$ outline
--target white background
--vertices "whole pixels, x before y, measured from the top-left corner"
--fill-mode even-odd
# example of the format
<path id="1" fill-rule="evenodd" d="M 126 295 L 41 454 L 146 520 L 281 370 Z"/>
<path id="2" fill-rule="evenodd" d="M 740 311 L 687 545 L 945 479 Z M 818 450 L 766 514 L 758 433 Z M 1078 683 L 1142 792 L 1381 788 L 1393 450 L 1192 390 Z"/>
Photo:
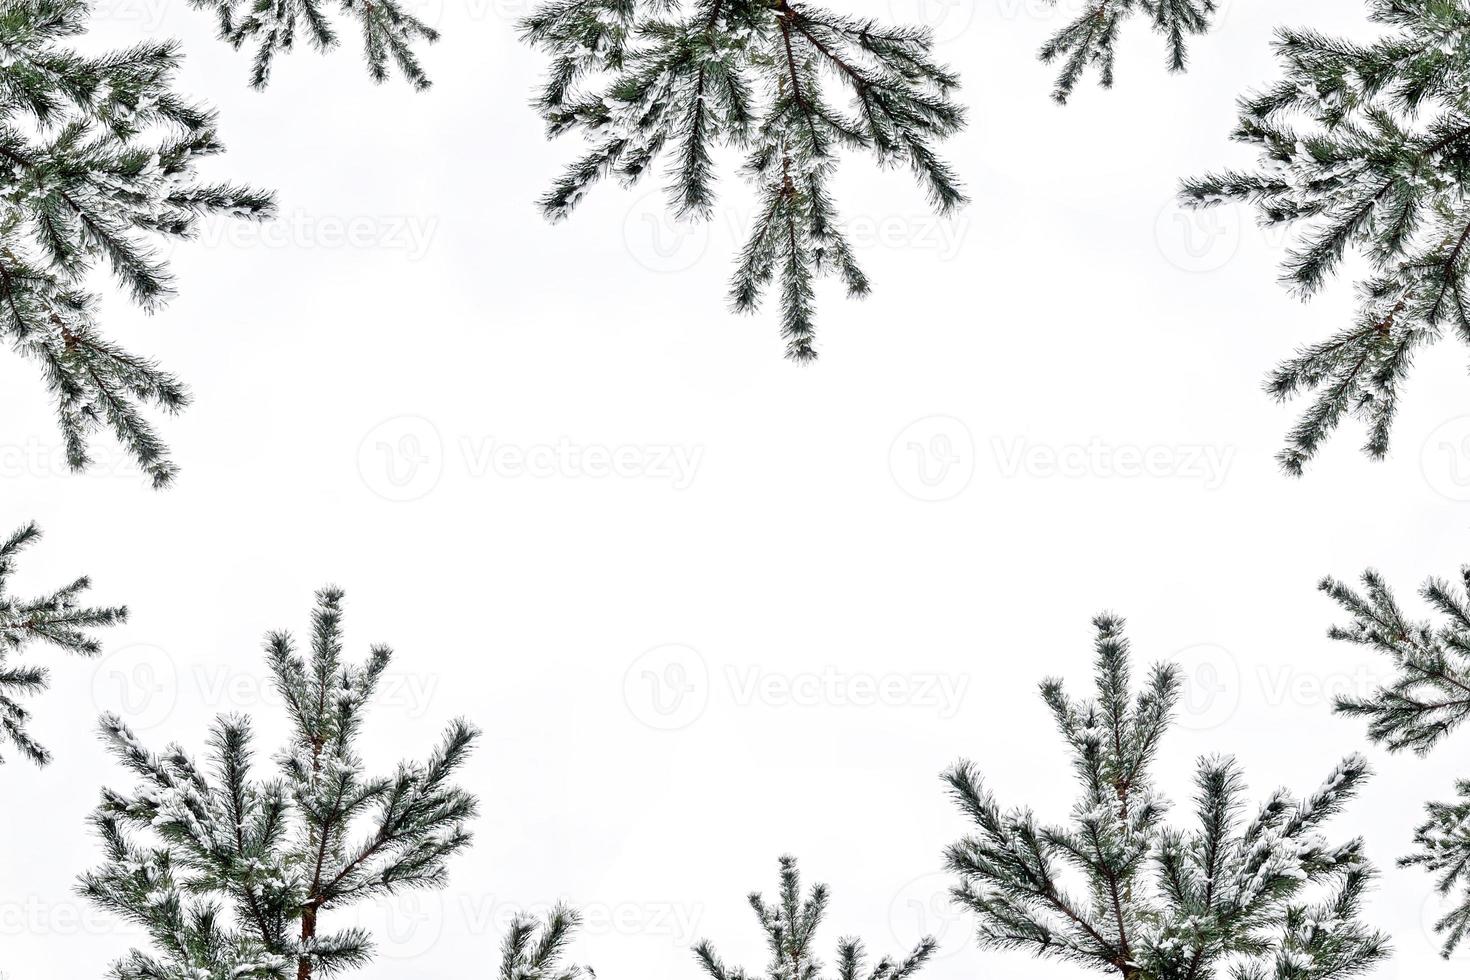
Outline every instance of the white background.
<path id="1" fill-rule="evenodd" d="M 129 710 L 146 740 L 202 748 L 209 719 L 222 710 L 254 715 L 265 756 L 284 730 L 258 652 L 267 629 L 305 630 L 314 588 L 331 581 L 347 589 L 349 649 L 393 643 L 397 683 L 377 709 L 363 751 L 383 766 L 426 752 L 449 717 L 465 714 L 486 731 L 465 781 L 483 798 L 474 850 L 456 863 L 448 890 L 362 911 L 361 921 L 391 928 L 365 978 L 488 976 L 509 910 L 568 897 L 594 919 L 576 951 L 606 978 L 695 978 L 692 942 L 708 936 L 729 960 L 760 968 L 766 953 L 743 895 L 776 886 L 776 856 L 788 850 L 835 893 L 822 946 L 857 933 L 877 952 L 907 949 L 925 928 L 943 938 L 930 979 L 1080 976 L 1073 968 L 976 950 L 943 900 L 942 848 L 964 831 L 937 778 L 960 755 L 978 761 L 1001 799 L 1061 819 L 1073 792 L 1035 683 L 1052 673 L 1088 690 L 1093 613 L 1123 612 L 1141 662 L 1171 657 L 1190 674 L 1189 704 L 1158 765 L 1164 790 L 1185 802 L 1194 757 L 1219 750 L 1240 756 L 1257 798 L 1281 783 L 1305 793 L 1364 738 L 1361 724 L 1332 716 L 1331 695 L 1369 690 L 1385 665 L 1323 638 L 1337 614 L 1314 583 L 1378 566 L 1409 600 L 1425 575 L 1452 575 L 1466 555 L 1470 422 L 1462 348 L 1450 340 L 1420 358 L 1386 463 L 1365 461 L 1349 427 L 1298 482 L 1279 475 L 1272 457 L 1294 416 L 1259 391 L 1277 359 L 1345 324 L 1353 304 L 1349 282 L 1302 306 L 1274 281 L 1285 242 L 1236 213 L 1180 218 L 1170 202 L 1180 176 L 1252 159 L 1227 140 L 1239 92 L 1275 76 L 1268 41 L 1283 21 L 1367 34 L 1360 4 L 1313 0 L 1231 5 L 1182 78 L 1164 72 L 1162 43 L 1140 23 L 1129 27 L 1115 92 L 1084 86 L 1066 109 L 1048 102 L 1052 73 L 1032 56 L 1063 14 L 1031 0 L 859 0 L 855 11 L 933 22 L 963 80 L 972 123 L 947 149 L 974 199 L 952 222 L 932 221 L 908 175 L 846 163 L 839 200 L 875 288 L 860 304 L 823 290 L 817 365 L 783 362 L 774 307 L 751 319 L 727 314 L 722 295 L 750 199 L 727 166 L 722 208 L 707 231 L 660 225 L 656 188 L 599 187 L 569 224 L 547 226 L 532 203 L 577 146 L 546 143 L 527 101 L 541 62 L 513 36 L 524 0 L 425 0 L 445 39 L 426 53 L 432 92 L 367 82 L 350 28 L 337 54 L 288 56 L 265 94 L 245 87 L 248 59 L 212 39 L 210 17 L 178 0 L 110 0 L 89 44 L 178 35 L 190 54 L 179 87 L 219 106 L 228 152 L 209 172 L 278 189 L 283 219 L 267 230 L 220 225 L 173 252 L 182 295 L 152 318 L 109 296 L 108 329 L 190 381 L 198 403 L 163 428 L 185 470 L 174 490 L 150 492 L 103 441 L 94 474 L 65 474 L 48 400 L 31 365 L 0 358 L 0 448 L 7 526 L 36 518 L 48 535 L 22 562 L 16 588 L 31 594 L 86 571 L 98 602 L 128 602 L 134 614 L 97 663 L 55 658 L 52 690 L 36 702 L 35 732 L 57 755 L 51 768 L 5 767 L 0 887 L 0 966 L 8 979 L 96 977 L 136 936 L 73 898 L 73 880 L 100 856 L 83 823 L 103 784 L 127 785 L 91 735 L 98 710 Z M 1333 833 L 1364 836 L 1385 872 L 1368 917 L 1394 936 L 1399 954 L 1380 976 L 1454 976 L 1465 966 L 1437 960 L 1429 877 L 1395 868 L 1427 799 L 1449 795 L 1463 738 L 1424 761 L 1367 750 L 1379 774 Z M 557 448 L 624 453 L 620 476 L 545 455 Z M 895 686 L 888 704 L 859 703 L 851 688 L 802 686 L 823 677 Z"/>

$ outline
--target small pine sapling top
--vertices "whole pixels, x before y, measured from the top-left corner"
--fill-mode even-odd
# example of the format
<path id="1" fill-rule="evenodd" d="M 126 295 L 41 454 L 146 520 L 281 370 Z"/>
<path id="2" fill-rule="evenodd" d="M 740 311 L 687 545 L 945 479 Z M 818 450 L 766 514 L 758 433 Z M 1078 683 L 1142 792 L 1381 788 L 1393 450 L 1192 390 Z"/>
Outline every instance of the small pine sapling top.
<path id="1" fill-rule="evenodd" d="M 1103 615 L 1096 620 L 1096 697 L 1074 701 L 1054 678 L 1040 688 L 1067 746 L 1081 794 L 1065 823 L 1041 824 L 1027 806 L 1002 811 L 972 763 L 961 762 L 945 775 L 951 796 L 976 827 L 947 850 L 947 866 L 958 878 L 953 898 L 976 917 L 981 948 L 1017 949 L 1135 980 L 1322 980 L 1363 974 L 1388 955 L 1388 940 L 1359 921 L 1361 899 L 1374 874 L 1359 839 L 1332 845 L 1319 830 L 1355 793 L 1369 769 L 1359 755 L 1345 759 L 1316 792 L 1299 800 L 1280 789 L 1248 816 L 1243 774 L 1230 758 L 1202 758 L 1195 769 L 1194 825 L 1177 829 L 1166 822 L 1170 804 L 1154 788 L 1151 770 L 1181 692 L 1176 667 L 1157 665 L 1135 695 L 1122 620 Z"/>
<path id="2" fill-rule="evenodd" d="M 1431 578 L 1420 591 L 1423 598 L 1444 620 L 1439 624 L 1412 621 L 1399 606 L 1390 588 L 1379 574 L 1370 570 L 1362 576 L 1363 592 L 1328 577 L 1321 586 L 1351 617 L 1351 623 L 1330 629 L 1330 637 L 1387 654 L 1396 672 L 1393 682 L 1362 698 L 1338 697 L 1335 710 L 1345 715 L 1367 719 L 1369 737 L 1393 753 L 1407 749 L 1424 756 L 1470 715 L 1470 568 L 1462 569 L 1460 587 Z M 1421 866 L 1437 876 L 1437 891 L 1450 900 L 1450 908 L 1434 925 L 1443 938 L 1442 954 L 1447 957 L 1470 932 L 1470 839 L 1464 831 L 1470 824 L 1470 780 L 1462 779 L 1456 783 L 1457 801 L 1427 803 L 1428 818 L 1415 831 L 1416 850 L 1398 862 L 1403 866 Z"/>
<path id="3" fill-rule="evenodd" d="M 784 856 L 780 859 L 780 893 L 777 903 L 767 904 L 759 892 L 750 893 L 748 900 L 766 935 L 771 960 L 763 973 L 749 973 L 742 968 L 726 966 L 708 941 L 701 941 L 693 951 L 712 980 L 754 980 L 762 975 L 767 980 L 903 980 L 914 975 L 932 955 L 936 945 L 934 938 L 926 937 L 906 956 L 898 960 L 886 956 L 869 965 L 863 942 L 848 936 L 838 941 L 836 961 L 829 972 L 816 951 L 815 934 L 826 912 L 828 891 L 825 885 L 816 884 L 804 900 L 801 894 L 799 875 L 794 857 Z"/>
<path id="4" fill-rule="evenodd" d="M 868 294 L 869 283 L 844 232 L 832 194 L 832 180 L 842 150 L 869 151 L 882 166 L 905 165 L 914 172 L 936 212 L 947 216 L 966 200 L 952 169 L 938 157 L 935 144 L 964 127 L 964 112 L 952 97 L 959 79 L 933 59 L 930 32 L 833 13 L 800 0 L 549 0 L 522 22 L 522 37 L 552 59 L 550 75 L 534 102 L 552 137 L 579 130 L 591 145 L 539 202 L 548 219 L 565 219 L 597 180 L 611 177 L 630 188 L 655 169 L 666 178 L 670 208 L 677 220 L 709 220 L 715 204 L 715 152 L 726 147 L 745 156 L 743 175 L 756 187 L 756 218 L 731 280 L 730 299 L 737 312 L 754 311 L 773 282 L 779 282 L 781 315 L 788 358 L 815 358 L 814 279 L 834 273 L 854 298 Z"/>
<path id="5" fill-rule="evenodd" d="M 1363 451 L 1374 460 L 1386 456 L 1401 389 L 1416 355 L 1449 332 L 1470 343 L 1470 310 L 1465 277 L 1470 255 L 1470 206 L 1464 193 L 1470 166 L 1470 5 L 1461 0 L 1369 0 L 1373 19 L 1393 29 L 1388 35 L 1366 45 L 1307 30 L 1280 30 L 1276 46 L 1285 74 L 1277 84 L 1243 99 L 1234 140 L 1259 148 L 1260 164 L 1255 169 L 1214 173 L 1184 182 L 1181 199 L 1188 206 L 1208 207 L 1235 200 L 1253 205 L 1264 225 L 1293 230 L 1297 238 L 1283 265 L 1283 280 L 1302 298 L 1314 296 L 1333 280 L 1350 250 L 1366 261 L 1369 270 L 1357 284 L 1358 300 L 1354 321 L 1324 341 L 1300 349 L 1271 374 L 1266 389 L 1282 402 L 1308 394 L 1312 399 L 1278 457 L 1285 471 L 1297 476 L 1346 417 L 1358 418 L 1367 430 Z"/>
<path id="6" fill-rule="evenodd" d="M 430 44 L 440 39 L 437 31 L 398 0 L 340 0 L 325 4 L 317 0 L 189 0 L 193 7 L 214 12 L 218 21 L 217 36 L 237 50 L 247 45 L 255 48 L 249 77 L 252 88 L 266 89 L 277 54 L 291 54 L 299 34 L 315 50 L 324 53 L 338 46 L 340 39 L 332 15 L 332 8 L 362 37 L 363 53 L 370 79 L 379 84 L 389 79 L 393 66 L 418 91 L 426 90 L 431 84 L 413 47 L 420 40 Z"/>
<path id="7" fill-rule="evenodd" d="M 116 980 L 228 980 L 324 977 L 363 964 L 372 956 L 372 936 L 361 928 L 329 929 L 331 913 L 399 891 L 443 887 L 448 860 L 471 843 L 465 824 L 476 813 L 476 798 L 452 782 L 478 734 L 467 722 L 455 720 L 424 762 L 403 761 L 387 775 L 372 775 L 355 749 L 365 712 L 392 652 L 376 645 L 361 666 L 341 658 L 341 592 L 328 588 L 318 594 L 308 660 L 301 657 L 290 634 L 276 633 L 266 639 L 267 661 L 291 721 L 291 741 L 270 759 L 273 775 L 256 776 L 251 720 L 242 716 L 220 717 L 211 731 L 203 765 L 175 744 L 156 755 L 141 744 L 121 718 L 103 716 L 102 736 L 114 755 L 140 782 L 132 792 L 105 791 L 92 820 L 107 855 L 103 865 L 83 877 L 79 889 L 86 898 L 148 931 L 151 949 L 133 951 L 111 968 Z"/>
<path id="8" fill-rule="evenodd" d="M 102 648 L 93 631 L 126 621 L 127 607 L 92 607 L 79 605 L 79 597 L 90 588 L 90 580 L 85 575 L 54 591 L 34 598 L 22 598 L 12 593 L 9 580 L 18 554 L 42 535 L 34 522 L 21 528 L 0 544 L 0 745 L 7 743 L 37 766 L 50 762 L 50 753 L 30 736 L 26 728 L 31 716 L 20 700 L 47 688 L 50 672 L 44 667 L 16 665 L 8 661 L 32 644 L 44 644 L 82 656 L 96 656 Z"/>
<path id="9" fill-rule="evenodd" d="M 99 333 L 97 297 L 84 289 L 95 266 L 106 265 L 116 283 L 145 311 L 157 310 L 172 293 L 172 278 L 154 242 L 191 238 L 204 218 L 215 214 L 262 220 L 274 211 L 270 195 L 229 183 L 202 183 L 195 178 L 198 161 L 221 152 L 214 113 L 181 97 L 170 87 L 181 57 L 175 42 L 146 41 L 122 50 L 85 54 L 64 45 L 84 30 L 89 7 L 83 0 L 15 0 L 0 7 L 0 148 L 0 336 L 19 356 L 35 362 L 55 402 L 69 466 L 79 470 L 90 464 L 88 441 L 97 429 L 107 429 L 158 487 L 168 483 L 177 471 L 145 410 L 174 413 L 189 401 L 185 386 L 154 362 L 127 352 Z"/>
<path id="10" fill-rule="evenodd" d="M 1115 79 L 1116 42 L 1123 22 L 1138 17 L 1146 17 L 1155 31 L 1166 40 L 1169 71 L 1182 72 L 1187 68 L 1187 38 L 1208 32 L 1218 5 L 1214 0 L 1087 0 L 1075 18 L 1058 31 L 1042 48 L 1040 56 L 1045 63 L 1061 62 L 1061 68 L 1053 92 L 1054 101 L 1065 104 L 1089 66 L 1097 69 L 1100 86 L 1111 89 Z M 1059 0 L 1048 0 L 1054 7 Z"/>
<path id="11" fill-rule="evenodd" d="M 540 923 L 527 915 L 517 915 L 506 932 L 502 942 L 499 980 L 594 980 L 595 974 L 590 968 L 564 963 L 564 956 L 581 924 L 580 913 L 558 903 Z"/>

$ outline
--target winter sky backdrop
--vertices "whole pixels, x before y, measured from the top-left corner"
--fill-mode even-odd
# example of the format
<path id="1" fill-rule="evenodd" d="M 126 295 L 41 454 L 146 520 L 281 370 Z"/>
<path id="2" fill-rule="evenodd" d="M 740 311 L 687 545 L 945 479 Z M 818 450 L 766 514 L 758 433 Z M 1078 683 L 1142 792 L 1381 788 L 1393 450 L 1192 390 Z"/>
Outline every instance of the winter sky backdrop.
<path id="1" fill-rule="evenodd" d="M 349 653 L 387 641 L 399 654 L 364 745 L 380 769 L 428 750 L 447 718 L 466 714 L 487 732 L 465 782 L 483 797 L 477 844 L 440 895 L 414 895 L 363 913 L 385 932 L 366 980 L 488 976 L 501 929 L 515 908 L 571 899 L 590 919 L 577 953 L 605 978 L 695 978 L 690 944 L 710 937 L 728 960 L 759 968 L 766 956 L 744 893 L 775 888 L 777 854 L 790 851 L 834 892 L 823 949 L 848 933 L 895 953 L 929 930 L 943 943 L 930 980 L 1072 977 L 1068 967 L 977 951 L 942 896 L 941 849 L 964 830 L 937 777 L 959 755 L 978 761 L 1000 798 L 1060 818 L 1073 799 L 1064 754 L 1034 687 L 1048 673 L 1088 687 L 1092 614 L 1110 608 L 1127 616 L 1139 660 L 1178 659 L 1190 677 L 1188 704 L 1160 762 L 1164 789 L 1182 805 L 1197 754 L 1236 752 L 1258 799 L 1279 784 L 1309 792 L 1345 753 L 1363 748 L 1379 773 L 1332 834 L 1365 834 L 1384 875 L 1367 918 L 1394 935 L 1399 955 L 1380 976 L 1453 976 L 1466 965 L 1437 961 L 1430 878 L 1394 868 L 1427 799 L 1448 796 L 1465 751 L 1450 744 L 1428 761 L 1368 749 L 1361 724 L 1331 716 L 1332 694 L 1367 690 L 1386 666 L 1323 638 L 1336 613 L 1314 583 L 1377 565 L 1403 594 L 1470 559 L 1470 406 L 1463 349 L 1451 340 L 1421 357 L 1386 463 L 1369 464 L 1346 429 L 1300 481 L 1279 476 L 1272 457 L 1294 415 L 1259 392 L 1262 375 L 1297 345 L 1324 337 L 1351 316 L 1350 276 L 1304 307 L 1274 282 L 1283 242 L 1234 211 L 1184 215 L 1170 203 L 1178 177 L 1250 158 L 1228 142 L 1237 93 L 1272 77 L 1271 30 L 1286 22 L 1368 34 L 1358 2 L 1229 3 L 1216 32 L 1195 42 L 1192 73 L 1168 77 L 1158 39 L 1131 23 L 1113 93 L 1083 87 L 1065 110 L 1048 102 L 1052 74 L 1033 54 L 1074 0 L 853 0 L 852 12 L 931 22 L 964 82 L 972 125 L 946 148 L 974 199 L 953 221 L 932 220 L 908 175 L 844 165 L 839 201 L 875 290 L 865 303 L 822 292 L 816 366 L 784 363 L 773 309 L 751 319 L 727 314 L 722 295 L 750 200 L 729 166 L 714 222 L 691 231 L 663 219 L 656 187 L 599 187 L 568 225 L 547 226 L 532 203 L 576 146 L 545 143 L 527 100 L 541 65 L 513 36 L 525 0 L 423 0 L 445 38 L 424 56 L 436 87 L 371 86 L 354 48 L 282 59 L 267 93 L 247 90 L 247 59 L 212 39 L 211 18 L 178 0 L 102 0 L 91 45 L 177 35 L 189 53 L 179 88 L 218 106 L 228 151 L 209 172 L 278 189 L 283 217 L 265 228 L 219 224 L 172 255 L 183 293 L 152 318 L 110 296 L 104 324 L 128 349 L 156 356 L 193 386 L 197 404 L 163 427 L 184 470 L 175 489 L 154 493 L 103 443 L 94 473 L 66 474 L 48 400 L 31 365 L 0 357 L 0 464 L 9 527 L 36 518 L 48 535 L 21 564 L 16 586 L 34 592 L 86 571 L 96 600 L 133 608 L 97 663 L 58 660 L 33 731 L 58 757 L 48 770 L 6 767 L 0 939 L 6 980 L 96 976 L 137 937 L 73 898 L 72 879 L 98 859 L 83 822 L 104 783 L 125 783 L 91 735 L 98 711 L 122 709 L 149 742 L 201 749 L 210 716 L 248 711 L 271 749 L 284 731 L 259 651 L 267 629 L 305 630 L 314 588 L 331 581 L 347 589 Z"/>

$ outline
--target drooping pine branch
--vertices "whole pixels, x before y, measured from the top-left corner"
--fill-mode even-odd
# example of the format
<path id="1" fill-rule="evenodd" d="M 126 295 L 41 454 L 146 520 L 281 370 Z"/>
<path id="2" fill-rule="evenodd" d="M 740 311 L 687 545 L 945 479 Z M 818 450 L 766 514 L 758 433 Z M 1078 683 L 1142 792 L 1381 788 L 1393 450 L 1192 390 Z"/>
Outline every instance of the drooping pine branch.
<path id="1" fill-rule="evenodd" d="M 1201 208 L 1236 200 L 1254 205 L 1263 224 L 1294 230 L 1297 241 L 1284 263 L 1283 278 L 1302 297 L 1313 296 L 1335 278 L 1348 252 L 1367 260 L 1371 271 L 1357 285 L 1359 300 L 1355 321 L 1328 339 L 1301 349 L 1271 375 L 1266 389 L 1282 402 L 1306 395 L 1312 399 L 1278 457 L 1285 471 L 1297 476 L 1345 418 L 1357 418 L 1368 430 L 1363 451 L 1374 460 L 1386 456 L 1401 389 L 1416 355 L 1450 332 L 1470 342 L 1470 313 L 1465 277 L 1470 261 L 1470 207 L 1464 199 L 1470 156 L 1470 5 L 1466 0 L 1368 0 L 1373 19 L 1392 29 L 1374 43 L 1361 44 L 1307 30 L 1281 30 L 1276 41 L 1285 76 L 1276 85 L 1241 100 L 1241 120 L 1232 138 L 1260 149 L 1260 167 L 1249 171 L 1225 171 L 1184 182 L 1183 203 Z"/>
<path id="2" fill-rule="evenodd" d="M 500 980 L 591 980 L 596 976 L 590 968 L 563 963 L 564 956 L 581 922 L 580 913 L 559 903 L 540 923 L 526 915 L 517 915 L 502 941 Z"/>
<path id="3" fill-rule="evenodd" d="M 34 523 L 27 524 L 0 543 L 0 746 L 7 742 L 20 754 L 39 766 L 50 761 L 50 753 L 30 736 L 26 728 L 31 716 L 21 700 L 47 688 L 50 672 L 44 667 L 14 664 L 9 659 L 32 645 L 49 645 L 63 651 L 89 657 L 99 654 L 101 647 L 94 631 L 124 622 L 128 614 L 126 607 L 92 607 L 79 604 L 80 597 L 90 588 L 90 580 L 83 576 L 56 590 L 34 598 L 23 598 L 11 592 L 9 580 L 18 554 L 42 535 Z"/>
<path id="4" fill-rule="evenodd" d="M 550 74 L 534 102 L 552 137 L 580 131 L 590 146 L 539 202 L 552 221 L 567 217 L 595 182 L 612 177 L 628 188 L 656 169 L 667 178 L 670 208 L 677 220 L 708 220 L 715 204 L 715 156 L 723 148 L 745 154 L 744 176 L 755 187 L 757 219 L 738 261 L 729 294 L 735 310 L 754 312 L 773 283 L 778 283 L 787 357 L 805 361 L 815 357 L 814 280 L 835 274 L 854 298 L 870 290 L 842 226 L 829 188 L 842 150 L 867 151 L 883 166 L 902 165 L 913 171 L 938 214 L 947 215 L 966 201 L 956 175 L 937 155 L 936 144 L 964 127 L 964 110 L 952 99 L 958 76 L 934 60 L 929 32 L 829 12 L 802 0 L 550 0 L 522 22 L 522 38 L 551 57 Z"/>
<path id="5" fill-rule="evenodd" d="M 795 858 L 783 855 L 780 859 L 781 888 L 777 901 L 768 904 L 758 892 L 750 893 L 748 900 L 765 934 L 770 956 L 764 975 L 768 980 L 904 980 L 918 972 L 934 951 L 937 942 L 931 937 L 923 938 L 910 953 L 898 959 L 885 956 L 869 964 L 864 944 L 856 938 L 846 937 L 838 940 L 836 964 L 828 972 L 815 948 L 815 934 L 825 915 L 828 896 L 827 886 L 817 883 L 803 899 Z M 755 980 L 757 975 L 725 964 L 708 941 L 702 941 L 694 949 L 695 954 L 711 980 Z"/>
<path id="6" fill-rule="evenodd" d="M 1059 103 L 1066 102 L 1089 67 L 1096 69 L 1101 87 L 1111 88 L 1115 79 L 1116 45 L 1122 23 L 1137 17 L 1147 18 L 1156 33 L 1166 40 L 1169 71 L 1180 72 L 1186 70 L 1188 38 L 1208 31 L 1217 8 L 1216 0 L 1087 0 L 1075 18 L 1049 39 L 1040 52 L 1041 61 L 1049 64 L 1060 61 L 1061 69 L 1054 87 L 1053 98 Z M 1049 0 L 1054 6 L 1059 0 Z"/>
<path id="7" fill-rule="evenodd" d="M 268 778 L 255 776 L 252 722 L 243 716 L 220 717 L 211 731 L 204 765 L 175 744 L 156 755 L 141 745 L 123 720 L 111 714 L 102 719 L 102 736 L 114 755 L 139 781 L 130 794 L 106 790 L 92 820 L 106 852 L 105 864 L 82 878 L 80 892 L 96 904 L 147 930 L 153 948 L 133 951 L 111 970 L 116 980 L 326 977 L 369 960 L 373 937 L 360 928 L 326 929 L 331 913 L 385 894 L 444 885 L 448 860 L 471 842 L 465 823 L 476 814 L 476 798 L 452 782 L 478 735 L 468 723 L 455 720 L 424 762 L 400 762 L 391 774 L 372 776 L 355 749 L 366 709 L 392 654 L 386 647 L 375 646 L 362 666 L 341 658 L 341 592 L 327 588 L 318 594 L 308 658 L 301 657 L 290 634 L 273 633 L 266 642 L 267 660 L 293 727 L 290 743 L 270 759 L 276 772 Z"/>
<path id="8" fill-rule="evenodd" d="M 338 28 L 333 22 L 333 10 L 361 36 L 368 75 L 379 84 L 389 79 L 394 67 L 417 90 L 426 90 L 431 84 L 413 47 L 419 41 L 434 43 L 440 38 L 438 32 L 396 0 L 337 0 L 325 4 L 318 0 L 189 0 L 192 6 L 215 13 L 218 23 L 218 37 L 237 50 L 248 45 L 255 49 L 249 77 L 251 86 L 260 90 L 268 86 L 276 55 L 292 53 L 300 36 L 316 51 L 326 53 L 339 44 Z"/>
<path id="9" fill-rule="evenodd" d="M 170 86 L 181 56 L 173 42 L 149 42 L 88 56 L 63 44 L 84 29 L 89 7 L 83 0 L 18 0 L 0 7 L 0 117 L 0 337 L 19 355 L 36 363 L 54 399 L 70 467 L 80 470 L 90 464 L 89 440 L 97 430 L 108 430 L 158 487 L 169 483 L 177 470 L 147 414 L 149 408 L 171 415 L 189 402 L 182 383 L 149 359 L 130 354 L 99 333 L 96 297 L 85 289 L 95 266 L 104 264 L 117 284 L 144 310 L 156 310 L 172 293 L 172 280 L 154 245 L 161 240 L 190 238 L 203 219 L 215 213 L 262 220 L 274 211 L 270 195 L 229 183 L 201 183 L 195 178 L 198 161 L 221 152 L 213 113 L 180 97 Z"/>
<path id="10" fill-rule="evenodd" d="M 975 825 L 973 833 L 949 847 L 946 864 L 958 878 L 952 897 L 976 917 L 981 948 L 1018 949 L 1136 980 L 1325 980 L 1365 973 L 1388 954 L 1387 939 L 1359 922 L 1361 899 L 1374 874 L 1359 839 L 1333 846 L 1320 835 L 1320 826 L 1350 800 L 1369 770 L 1359 755 L 1344 760 L 1318 791 L 1297 801 L 1280 789 L 1249 817 L 1241 768 L 1228 757 L 1202 757 L 1195 771 L 1194 824 L 1185 830 L 1166 823 L 1169 805 L 1153 788 L 1151 768 L 1181 692 L 1178 670 L 1158 665 L 1135 694 L 1122 620 L 1103 615 L 1096 620 L 1096 697 L 1084 701 L 1071 698 L 1057 679 L 1043 683 L 1042 692 L 1068 750 L 1080 793 L 1067 822 L 1042 824 L 1027 806 L 1002 810 L 971 763 L 961 762 L 945 775 L 952 798 Z"/>
<path id="11" fill-rule="evenodd" d="M 1464 568 L 1458 588 L 1445 580 L 1430 579 L 1419 594 L 1442 619 L 1439 625 L 1410 619 L 1398 604 L 1390 588 L 1378 573 L 1370 570 L 1362 575 L 1362 592 L 1330 577 L 1321 586 L 1352 618 L 1348 624 L 1331 628 L 1329 637 L 1385 653 L 1395 668 L 1395 679 L 1363 698 L 1339 697 L 1335 709 L 1345 715 L 1367 719 L 1369 738 L 1395 752 L 1407 749 L 1424 756 L 1470 716 L 1470 568 Z M 1428 817 L 1415 834 L 1416 851 L 1399 861 L 1402 866 L 1421 866 L 1437 875 L 1437 891 L 1451 900 L 1451 908 L 1434 925 L 1443 936 L 1442 953 L 1447 957 L 1470 933 L 1470 791 L 1470 780 L 1460 780 L 1455 788 L 1460 799 L 1450 803 L 1428 802 Z"/>

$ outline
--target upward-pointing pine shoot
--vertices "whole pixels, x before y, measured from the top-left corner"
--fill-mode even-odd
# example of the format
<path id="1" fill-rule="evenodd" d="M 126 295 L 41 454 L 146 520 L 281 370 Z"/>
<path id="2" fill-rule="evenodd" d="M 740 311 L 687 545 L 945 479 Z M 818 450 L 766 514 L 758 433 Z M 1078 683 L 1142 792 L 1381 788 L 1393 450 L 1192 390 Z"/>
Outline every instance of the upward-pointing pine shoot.
<path id="1" fill-rule="evenodd" d="M 1135 694 L 1122 620 L 1106 615 L 1096 619 L 1095 698 L 1073 700 L 1058 679 L 1045 681 L 1040 690 L 1057 723 L 1080 793 L 1066 821 L 1043 824 L 1028 806 L 1002 809 L 969 761 L 956 765 L 945 777 L 955 803 L 974 824 L 971 834 L 949 847 L 946 863 L 957 879 L 952 896 L 976 918 L 979 946 L 989 949 L 1017 949 L 1131 980 L 1327 980 L 1365 973 L 1389 954 L 1387 939 L 1360 922 L 1361 900 L 1374 875 L 1359 839 L 1333 845 L 1322 836 L 1320 827 L 1352 798 L 1369 771 L 1361 755 L 1346 758 L 1316 792 L 1299 798 L 1279 789 L 1249 815 L 1240 765 L 1227 757 L 1204 757 L 1196 765 L 1193 822 L 1185 828 L 1166 823 L 1170 805 L 1154 786 L 1151 770 L 1182 690 L 1176 666 L 1157 665 Z"/>
<path id="2" fill-rule="evenodd" d="M 744 155 L 743 175 L 756 189 L 755 220 L 730 283 L 730 302 L 738 312 L 754 311 L 775 283 L 788 357 L 801 361 L 815 358 L 814 281 L 835 274 L 853 298 L 870 292 L 833 200 L 832 181 L 843 150 L 868 152 L 882 166 L 906 166 L 913 172 L 938 214 L 948 215 L 966 201 L 956 175 L 937 154 L 937 143 L 962 129 L 965 113 L 952 98 L 959 78 L 935 60 L 930 32 L 831 12 L 801 0 L 549 0 L 522 22 L 522 36 L 552 59 L 549 76 L 534 101 L 551 137 L 579 131 L 591 145 L 539 201 L 551 220 L 567 218 L 595 182 L 612 177 L 628 188 L 655 171 L 664 179 L 674 220 L 708 221 L 716 204 L 716 154 L 724 148 Z"/>

